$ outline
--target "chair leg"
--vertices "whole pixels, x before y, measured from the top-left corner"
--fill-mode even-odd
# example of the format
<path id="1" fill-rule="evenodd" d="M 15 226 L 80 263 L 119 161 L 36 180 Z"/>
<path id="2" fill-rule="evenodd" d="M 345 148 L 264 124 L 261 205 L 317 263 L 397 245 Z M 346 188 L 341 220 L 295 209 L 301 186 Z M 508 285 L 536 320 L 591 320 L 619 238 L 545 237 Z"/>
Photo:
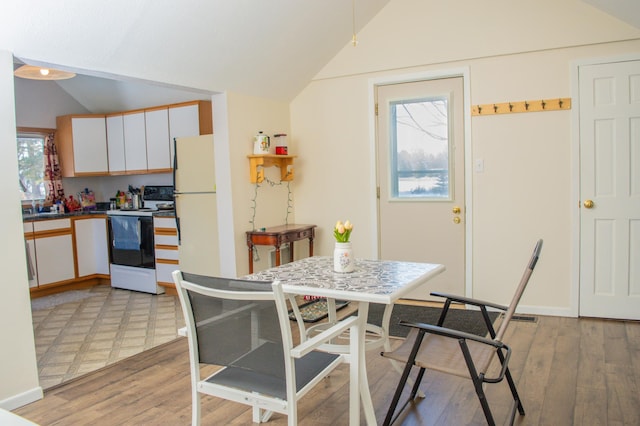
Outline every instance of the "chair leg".
<path id="1" fill-rule="evenodd" d="M 192 392 L 192 426 L 200 426 L 201 416 L 200 412 L 201 398 L 199 393 L 194 389 Z"/>
<path id="2" fill-rule="evenodd" d="M 472 376 L 473 381 L 476 393 L 478 397 L 486 419 L 489 426 L 495 426 L 495 422 L 488 404 L 483 388 L 483 383 L 481 379 L 477 376 Z"/>
<path id="3" fill-rule="evenodd" d="M 400 398 L 412 368 L 412 364 L 407 362 L 395 392 L 391 403 L 384 421 L 382 426 L 388 426 L 392 424 L 394 414 L 398 405 Z"/>
<path id="4" fill-rule="evenodd" d="M 517 408 L 520 415 L 525 415 L 525 411 L 518 393 L 514 382 L 510 373 L 510 369 L 507 369 L 505 374 L 506 378 L 514 399 L 514 401 L 517 405 Z"/>

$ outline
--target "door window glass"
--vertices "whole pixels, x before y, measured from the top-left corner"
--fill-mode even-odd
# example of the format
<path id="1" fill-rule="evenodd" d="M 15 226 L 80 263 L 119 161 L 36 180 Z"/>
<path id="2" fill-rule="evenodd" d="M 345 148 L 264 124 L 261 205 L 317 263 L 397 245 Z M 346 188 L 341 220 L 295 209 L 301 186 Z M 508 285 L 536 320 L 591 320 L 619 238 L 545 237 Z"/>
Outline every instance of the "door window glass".
<path id="1" fill-rule="evenodd" d="M 390 147 L 391 197 L 397 199 L 449 200 L 452 196 L 450 186 L 449 107 L 448 96 L 425 99 L 394 101 L 390 103 Z"/>

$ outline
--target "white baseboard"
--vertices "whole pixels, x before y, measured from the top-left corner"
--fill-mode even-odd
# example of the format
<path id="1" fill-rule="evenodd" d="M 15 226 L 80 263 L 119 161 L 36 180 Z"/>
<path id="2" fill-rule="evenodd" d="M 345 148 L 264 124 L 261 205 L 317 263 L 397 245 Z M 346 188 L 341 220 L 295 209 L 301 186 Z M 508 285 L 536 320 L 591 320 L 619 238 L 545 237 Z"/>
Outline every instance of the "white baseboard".
<path id="1" fill-rule="evenodd" d="M 43 389 L 39 386 L 37 387 L 22 393 L 0 401 L 0 408 L 7 410 L 12 410 L 23 406 L 43 398 Z"/>

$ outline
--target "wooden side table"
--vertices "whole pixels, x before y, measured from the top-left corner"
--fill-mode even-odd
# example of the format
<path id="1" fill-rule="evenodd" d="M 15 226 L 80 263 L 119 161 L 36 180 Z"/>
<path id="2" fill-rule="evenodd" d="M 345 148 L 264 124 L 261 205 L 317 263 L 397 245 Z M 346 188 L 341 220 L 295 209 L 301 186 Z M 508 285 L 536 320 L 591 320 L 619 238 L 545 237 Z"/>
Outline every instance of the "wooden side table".
<path id="1" fill-rule="evenodd" d="M 289 243 L 290 249 L 291 260 L 293 260 L 294 252 L 294 242 L 305 239 L 309 239 L 309 257 L 313 256 L 313 251 L 314 229 L 317 225 L 291 224 L 265 228 L 261 230 L 247 231 L 247 240 L 249 260 L 249 274 L 253 273 L 253 249 L 255 245 L 267 245 L 275 247 L 275 258 L 276 266 L 280 266 L 281 262 L 280 251 L 280 246 L 285 243 Z"/>

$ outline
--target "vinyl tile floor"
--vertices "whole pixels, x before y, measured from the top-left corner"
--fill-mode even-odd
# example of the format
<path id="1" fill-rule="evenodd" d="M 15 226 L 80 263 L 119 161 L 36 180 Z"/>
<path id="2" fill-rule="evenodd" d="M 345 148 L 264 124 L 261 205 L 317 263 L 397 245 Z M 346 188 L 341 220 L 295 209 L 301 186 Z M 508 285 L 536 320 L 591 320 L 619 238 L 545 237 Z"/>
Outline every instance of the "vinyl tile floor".
<path id="1" fill-rule="evenodd" d="M 177 295 L 156 295 L 113 288 L 107 285 L 99 285 L 89 289 L 69 291 L 32 300 L 32 312 L 39 377 L 41 388 L 47 389 L 177 338 L 177 330 L 185 325 Z"/>

